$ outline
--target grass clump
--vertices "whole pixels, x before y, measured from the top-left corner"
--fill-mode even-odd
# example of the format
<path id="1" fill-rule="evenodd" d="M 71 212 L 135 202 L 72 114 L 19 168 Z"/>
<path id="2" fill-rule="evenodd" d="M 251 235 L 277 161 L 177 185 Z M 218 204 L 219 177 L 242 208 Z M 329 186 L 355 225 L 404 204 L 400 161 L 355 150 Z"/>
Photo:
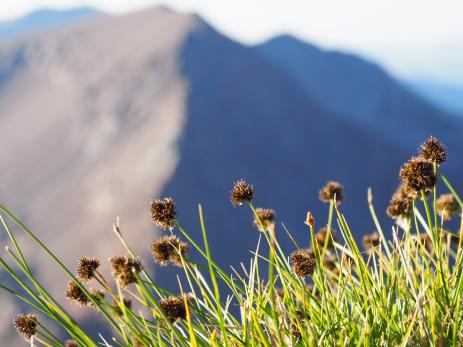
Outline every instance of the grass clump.
<path id="1" fill-rule="evenodd" d="M 444 146 L 433 137 L 420 147 L 420 154 L 404 164 L 400 172 L 402 184 L 392 198 L 387 212 L 396 223 L 389 238 L 384 233 L 376 215 L 371 190 L 368 195 L 368 204 L 376 231 L 362 238 L 363 248 L 357 242 L 341 209 L 340 202 L 345 203 L 341 184 L 330 181 L 320 190 L 320 199 L 328 204 L 328 219 L 316 233 L 314 229 L 316 216 L 309 212 L 305 221 L 309 244 L 299 246 L 289 234 L 295 246 L 291 255 L 283 252 L 273 210 L 253 207 L 254 188 L 243 180 L 236 181 L 231 193 L 231 203 L 249 208 L 251 221 L 261 231 L 259 242 L 247 269 L 228 271 L 218 266 L 212 259 L 201 205 L 199 212 L 203 238 L 202 243 L 194 239 L 177 223 L 174 199 L 169 198 L 155 200 L 150 204 L 152 221 L 168 233 L 151 244 L 154 261 L 162 265 L 172 264 L 178 266 L 179 287 L 177 294 L 169 292 L 151 277 L 125 240 L 119 226 L 114 225 L 114 232 L 125 248 L 126 254 L 112 257 L 108 265 L 112 268 L 113 279 L 106 279 L 98 270 L 103 266 L 97 258 L 81 257 L 75 275 L 35 235 L 4 207 L 0 206 L 0 219 L 13 247 L 5 248 L 9 259 L 0 258 L 1 265 L 17 285 L 13 288 L 0 284 L 1 289 L 30 305 L 32 313 L 20 315 L 13 321 L 18 333 L 34 346 L 268 346 L 461 346 L 463 342 L 463 264 L 461 208 L 462 200 L 439 168 L 447 158 Z M 91 337 L 60 303 L 61 299 L 50 295 L 31 271 L 30 265 L 10 227 L 11 222 L 15 224 L 43 250 L 70 279 L 65 296 L 85 309 L 95 309 L 112 329 L 113 336 Z M 48 330 L 42 322 L 60 326 L 64 332 L 58 336 Z M 189 247 L 198 251 L 202 259 L 196 262 L 186 257 Z M 449 191 L 437 199 L 436 183 L 442 181 Z M 452 230 L 448 220 L 460 218 L 460 230 Z M 175 229 L 188 243 L 173 234 Z M 268 274 L 262 275 L 262 268 L 268 269 Z"/>

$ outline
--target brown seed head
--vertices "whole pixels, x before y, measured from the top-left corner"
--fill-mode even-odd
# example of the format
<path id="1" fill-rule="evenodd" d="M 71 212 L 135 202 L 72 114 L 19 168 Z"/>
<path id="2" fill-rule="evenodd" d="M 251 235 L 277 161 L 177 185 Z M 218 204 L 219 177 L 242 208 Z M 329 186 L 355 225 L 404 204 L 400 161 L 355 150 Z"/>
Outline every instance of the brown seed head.
<path id="1" fill-rule="evenodd" d="M 308 212 L 307 213 L 306 219 L 304 223 L 312 228 L 314 228 L 315 221 L 312 213 L 310 211 Z"/>
<path id="2" fill-rule="evenodd" d="M 161 265 L 164 266 L 171 263 L 177 266 L 182 267 L 182 258 L 184 259 L 187 253 L 188 249 L 188 244 L 180 240 L 177 236 L 172 235 L 170 236 L 165 236 L 156 241 L 152 245 L 152 251 L 155 261 Z"/>
<path id="3" fill-rule="evenodd" d="M 320 248 L 324 248 L 326 243 L 327 245 L 327 249 L 330 249 L 334 247 L 334 242 L 338 242 L 339 241 L 336 235 L 336 230 L 332 228 L 330 230 L 330 236 L 328 233 L 328 229 L 325 227 L 319 229 L 315 236 L 317 243 L 318 244 Z"/>
<path id="4" fill-rule="evenodd" d="M 235 182 L 234 186 L 231 192 L 231 201 L 233 205 L 241 205 L 244 203 L 250 203 L 252 200 L 254 191 L 252 186 L 247 183 L 242 179 L 236 182 Z"/>
<path id="5" fill-rule="evenodd" d="M 405 186 L 401 185 L 396 191 L 393 195 L 390 201 L 389 205 L 387 209 L 387 213 L 390 217 L 394 219 L 401 218 L 409 218 L 413 207 L 413 201 L 416 197 L 416 193 L 406 188 Z"/>
<path id="6" fill-rule="evenodd" d="M 172 198 L 168 197 L 163 198 L 165 199 L 152 200 L 150 204 L 151 210 L 151 216 L 154 223 L 161 228 L 166 230 L 171 229 L 175 226 L 176 212 L 175 207 L 175 203 Z"/>
<path id="7" fill-rule="evenodd" d="M 368 250 L 372 249 L 373 248 L 379 247 L 380 243 L 381 243 L 380 239 L 380 235 L 379 233 L 375 231 L 375 232 L 363 236 L 363 244 L 365 249 Z"/>
<path id="8" fill-rule="evenodd" d="M 336 204 L 340 204 L 342 202 L 343 198 L 343 187 L 340 183 L 333 181 L 328 181 L 325 185 L 319 192 L 319 199 L 324 202 L 329 202 L 335 199 L 336 199 Z"/>
<path id="9" fill-rule="evenodd" d="M 78 304 L 81 306 L 85 306 L 89 305 L 91 301 L 89 299 L 84 292 L 75 281 L 72 280 L 68 282 L 67 288 L 65 294 L 66 297 L 73 302 Z"/>
<path id="10" fill-rule="evenodd" d="M 182 319 L 186 319 L 186 308 L 183 300 L 181 298 L 170 296 L 160 301 L 160 306 L 162 310 L 166 316 L 171 322 L 175 322 Z"/>
<path id="11" fill-rule="evenodd" d="M 420 156 L 429 161 L 434 162 L 438 165 L 443 164 L 447 159 L 447 152 L 445 146 L 435 137 L 432 136 L 427 139 L 427 141 L 420 146 Z"/>
<path id="12" fill-rule="evenodd" d="M 454 216 L 458 215 L 461 211 L 461 207 L 456 199 L 453 195 L 454 194 L 443 194 L 437 199 L 436 204 L 437 213 L 445 220 L 449 220 Z"/>
<path id="13" fill-rule="evenodd" d="M 256 211 L 257 218 L 254 219 L 254 224 L 260 231 L 264 231 L 261 227 L 261 222 L 264 228 L 268 228 L 274 225 L 276 215 L 274 209 L 257 208 Z"/>
<path id="14" fill-rule="evenodd" d="M 112 275 L 117 279 L 119 283 L 123 288 L 127 287 L 130 283 L 136 283 L 137 279 L 134 273 L 139 273 L 142 269 L 142 263 L 140 259 L 126 256 L 116 256 L 109 259 L 113 269 Z"/>
<path id="15" fill-rule="evenodd" d="M 405 187 L 408 189 L 417 193 L 420 193 L 421 190 L 428 191 L 432 190 L 436 183 L 436 177 L 434 173 L 434 168 L 432 162 L 427 160 L 422 157 L 413 157 L 406 163 L 401 167 L 400 172 L 400 176 Z"/>
<path id="16" fill-rule="evenodd" d="M 297 276 L 302 277 L 314 274 L 314 272 L 316 265 L 315 259 L 313 257 L 308 251 L 304 249 L 294 251 L 290 256 L 290 260 L 292 265 L 293 270 Z"/>
<path id="17" fill-rule="evenodd" d="M 100 264 L 100 261 L 95 257 L 91 258 L 87 257 L 81 257 L 83 258 L 79 259 L 78 266 L 76 273 L 77 273 L 77 277 L 83 282 L 86 283 L 90 281 L 95 275 L 95 271 L 96 271 Z"/>
<path id="18" fill-rule="evenodd" d="M 79 347 L 79 346 L 76 341 L 72 340 L 67 340 L 65 343 L 65 347 Z"/>
<path id="19" fill-rule="evenodd" d="M 15 317 L 13 322 L 17 332 L 20 335 L 29 342 L 31 339 L 31 337 L 35 335 L 37 331 L 38 319 L 35 314 L 20 314 Z"/>

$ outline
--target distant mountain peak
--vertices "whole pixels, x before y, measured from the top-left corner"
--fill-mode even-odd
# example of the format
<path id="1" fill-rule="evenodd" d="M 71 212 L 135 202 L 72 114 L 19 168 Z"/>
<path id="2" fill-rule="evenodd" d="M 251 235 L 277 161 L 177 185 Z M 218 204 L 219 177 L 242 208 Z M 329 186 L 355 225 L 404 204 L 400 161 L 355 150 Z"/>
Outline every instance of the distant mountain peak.
<path id="1" fill-rule="evenodd" d="M 377 64 L 356 55 L 343 52 L 324 50 L 289 35 L 282 35 L 254 47 L 258 52 L 276 67 L 281 69 L 303 87 L 320 105 L 342 118 L 355 123 L 374 132 L 393 139 L 403 128 L 405 124 L 413 125 L 414 133 L 401 140 L 407 145 L 421 141 L 420 137 L 424 133 L 424 129 L 417 130 L 422 123 L 432 127 L 437 132 L 447 129 L 454 121 L 452 115 L 442 112 L 422 98 L 411 91 Z M 388 126 L 377 127 L 387 122 Z M 439 117 L 434 116 L 440 113 Z"/>

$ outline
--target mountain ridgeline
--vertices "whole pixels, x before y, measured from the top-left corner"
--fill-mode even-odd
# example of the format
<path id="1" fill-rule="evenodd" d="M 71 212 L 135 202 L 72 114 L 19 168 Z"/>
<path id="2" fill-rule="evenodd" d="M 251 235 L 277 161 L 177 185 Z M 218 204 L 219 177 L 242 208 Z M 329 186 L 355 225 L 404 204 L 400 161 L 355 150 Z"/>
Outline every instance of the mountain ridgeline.
<path id="1" fill-rule="evenodd" d="M 81 7 L 68 10 L 41 9 L 15 20 L 3 22 L 0 22 L 0 39 L 13 38 L 22 35 L 31 34 L 55 28 L 56 29 L 73 22 L 77 22 L 96 16 L 100 16 L 104 14 L 94 9 L 86 7 Z"/>
<path id="2" fill-rule="evenodd" d="M 150 222 L 149 199 L 166 195 L 174 197 L 178 208 L 178 220 L 197 240 L 201 239 L 197 210 L 198 202 L 203 205 L 213 256 L 221 264 L 238 266 L 240 262 L 248 262 L 259 235 L 248 208 L 232 208 L 229 196 L 234 181 L 243 177 L 255 186 L 255 205 L 275 208 L 277 215 L 277 236 L 287 251 L 294 249 L 281 224 L 293 232 L 301 245 L 308 246 L 309 235 L 303 221 L 308 210 L 313 212 L 318 228 L 326 223 L 328 207 L 318 200 L 318 190 L 328 180 L 336 180 L 345 184 L 345 200 L 341 207 L 358 237 L 375 229 L 367 208 L 367 189 L 371 186 L 382 223 L 393 225 L 383 213 L 398 182 L 399 167 L 431 133 L 448 144 L 450 163 L 446 166 L 451 176 L 456 176 L 463 160 L 458 154 L 463 146 L 461 121 L 422 100 L 377 66 L 352 55 L 324 52 L 306 43 L 284 36 L 255 47 L 244 46 L 222 35 L 196 15 L 182 14 L 163 8 L 155 8 L 118 17 L 101 16 L 58 30 L 0 43 L 0 158 L 3 168 L 0 172 L 0 201 L 12 209 L 72 268 L 79 257 L 98 255 L 103 259 L 124 251 L 110 229 L 116 217 L 120 217 L 122 232 L 135 249 L 146 256 L 145 263 L 150 268 L 149 244 L 161 234 Z M 37 254 L 37 271 L 60 293 L 65 285 L 65 277 L 47 269 L 48 260 Z M 166 275 L 171 269 L 155 268 L 155 276 L 162 286 L 173 279 Z"/>

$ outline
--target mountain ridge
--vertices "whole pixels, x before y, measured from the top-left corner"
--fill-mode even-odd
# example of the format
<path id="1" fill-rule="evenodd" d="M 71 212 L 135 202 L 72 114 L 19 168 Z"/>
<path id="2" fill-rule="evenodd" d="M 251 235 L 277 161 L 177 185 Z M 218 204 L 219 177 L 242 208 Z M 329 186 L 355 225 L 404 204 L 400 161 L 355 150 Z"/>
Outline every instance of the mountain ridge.
<path id="1" fill-rule="evenodd" d="M 410 90 L 410 89 L 388 74 L 378 65 L 355 55 L 334 51 L 324 51 L 314 45 L 309 44 L 290 35 L 282 35 L 254 47 L 259 52 L 268 60 L 283 69 L 297 81 L 324 107 L 338 115 L 344 116 L 373 131 L 397 141 L 401 139 L 394 138 L 394 134 L 400 131 L 406 126 L 413 130 L 402 145 L 415 146 L 426 134 L 427 126 L 433 128 L 436 136 L 452 132 L 455 137 L 461 129 L 460 125 L 457 130 L 452 129 L 457 123 L 457 117 L 436 107 Z M 421 122 L 425 122 L 426 126 L 421 127 Z"/>
<path id="2" fill-rule="evenodd" d="M 0 22 L 0 40 L 30 34 L 36 34 L 39 32 L 58 28 L 71 23 L 94 17 L 106 15 L 102 11 L 89 7 L 82 6 L 74 8 L 61 10 L 50 8 L 41 8 L 18 18 L 11 20 Z"/>

